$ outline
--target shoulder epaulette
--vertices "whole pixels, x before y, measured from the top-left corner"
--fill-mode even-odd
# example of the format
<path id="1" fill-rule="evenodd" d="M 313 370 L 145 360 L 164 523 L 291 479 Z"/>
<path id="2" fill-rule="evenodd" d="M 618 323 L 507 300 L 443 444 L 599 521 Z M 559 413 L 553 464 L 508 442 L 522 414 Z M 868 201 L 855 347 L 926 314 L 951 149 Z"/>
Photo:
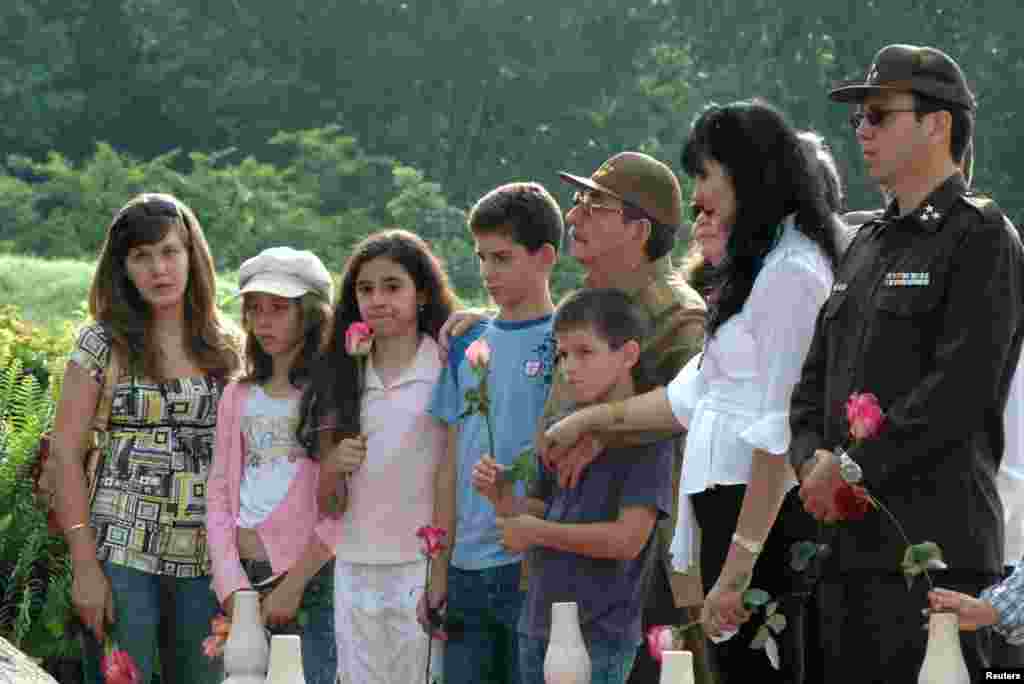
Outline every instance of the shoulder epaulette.
<path id="1" fill-rule="evenodd" d="M 960 199 L 977 210 L 980 213 L 985 216 L 990 216 L 997 215 L 1001 217 L 1002 213 L 995 201 L 991 198 L 983 195 L 965 194 L 960 197 Z"/>

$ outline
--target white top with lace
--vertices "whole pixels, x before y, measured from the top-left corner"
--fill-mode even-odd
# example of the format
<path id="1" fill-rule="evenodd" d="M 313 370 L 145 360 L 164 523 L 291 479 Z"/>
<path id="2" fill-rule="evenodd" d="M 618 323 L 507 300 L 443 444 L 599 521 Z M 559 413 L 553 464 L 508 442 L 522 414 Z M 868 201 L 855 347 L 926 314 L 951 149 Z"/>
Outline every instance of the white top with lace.
<path id="1" fill-rule="evenodd" d="M 679 493 L 695 494 L 717 485 L 749 484 L 755 448 L 784 459 L 790 445 L 789 409 L 790 399 L 812 339 L 817 314 L 830 293 L 834 279 L 827 256 L 819 246 L 795 228 L 789 216 L 776 247 L 769 252 L 742 309 L 724 323 L 706 343 L 704 351 L 693 358 L 666 388 L 675 418 L 688 430 Z M 685 570 L 694 556 L 695 526 L 689 497 L 681 496 L 672 552 L 675 568 Z"/>

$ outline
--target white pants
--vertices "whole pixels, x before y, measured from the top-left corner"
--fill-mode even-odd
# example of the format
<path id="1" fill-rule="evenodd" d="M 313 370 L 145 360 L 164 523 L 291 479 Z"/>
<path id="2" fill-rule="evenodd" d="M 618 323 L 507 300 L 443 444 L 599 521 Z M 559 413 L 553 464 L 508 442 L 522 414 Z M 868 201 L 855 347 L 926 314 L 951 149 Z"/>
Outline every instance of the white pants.
<path id="1" fill-rule="evenodd" d="M 423 681 L 427 661 L 428 639 L 416 620 L 416 605 L 424 590 L 426 561 L 391 565 L 352 564 L 337 560 L 335 572 L 335 628 L 337 640 L 339 684 L 408 684 Z M 431 681 L 443 681 L 441 667 L 443 642 L 434 639 L 431 649 Z"/>

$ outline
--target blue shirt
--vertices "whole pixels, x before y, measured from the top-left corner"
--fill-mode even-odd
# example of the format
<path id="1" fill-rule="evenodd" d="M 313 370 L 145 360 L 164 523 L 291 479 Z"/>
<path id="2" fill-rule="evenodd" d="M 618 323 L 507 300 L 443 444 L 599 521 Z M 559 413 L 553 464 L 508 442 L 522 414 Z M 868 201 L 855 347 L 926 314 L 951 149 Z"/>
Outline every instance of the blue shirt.
<path id="1" fill-rule="evenodd" d="M 1011 575 L 1000 583 L 987 588 L 980 594 L 980 598 L 992 604 L 999 616 L 999 621 L 993 628 L 1012 645 L 1019 645 L 1024 644 L 1024 562 L 1020 562 Z"/>
<path id="2" fill-rule="evenodd" d="M 641 639 L 641 615 L 647 586 L 657 558 L 656 528 L 652 527 L 641 553 L 633 560 L 596 558 L 545 547 L 535 547 L 530 550 L 529 563 L 530 573 L 528 591 L 520 618 L 519 632 L 535 639 L 549 639 L 552 602 L 577 602 L 581 630 L 587 640 L 639 643 Z M 670 440 L 648 445 L 607 450 L 585 470 L 579 483 L 572 489 L 560 488 L 553 474 L 542 468 L 534 494 L 539 494 L 546 502 L 545 520 L 558 523 L 577 524 L 615 522 L 623 508 L 641 506 L 654 508 L 659 520 L 671 515 L 674 443 Z"/>
<path id="3" fill-rule="evenodd" d="M 532 447 L 550 387 L 554 363 L 555 344 L 552 332 L 552 316 L 517 322 L 494 320 L 476 326 L 452 342 L 448 361 L 435 388 L 428 410 L 429 414 L 450 425 L 457 425 L 456 537 L 451 563 L 461 570 L 478 570 L 518 562 L 522 555 L 507 552 L 500 544 L 492 504 L 472 488 L 472 468 L 489 450 L 486 422 L 479 413 L 459 418 L 465 410 L 465 392 L 478 386 L 478 378 L 465 359 L 465 352 L 470 343 L 479 338 L 485 339 L 491 350 L 488 389 L 495 443 L 495 460 L 504 465 L 511 465 L 525 449 Z M 522 483 L 517 483 L 518 494 L 523 495 Z"/>

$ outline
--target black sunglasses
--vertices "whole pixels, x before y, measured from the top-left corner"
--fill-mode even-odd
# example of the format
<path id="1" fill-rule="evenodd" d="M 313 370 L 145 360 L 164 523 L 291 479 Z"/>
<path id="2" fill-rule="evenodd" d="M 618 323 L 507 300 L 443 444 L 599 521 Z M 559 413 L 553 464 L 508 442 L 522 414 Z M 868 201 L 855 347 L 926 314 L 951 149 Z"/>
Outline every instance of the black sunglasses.
<path id="1" fill-rule="evenodd" d="M 881 126 L 890 114 L 917 111 L 913 109 L 867 109 L 855 112 L 849 117 L 849 123 L 855 131 L 859 129 L 864 120 L 873 127 L 877 127 Z"/>

